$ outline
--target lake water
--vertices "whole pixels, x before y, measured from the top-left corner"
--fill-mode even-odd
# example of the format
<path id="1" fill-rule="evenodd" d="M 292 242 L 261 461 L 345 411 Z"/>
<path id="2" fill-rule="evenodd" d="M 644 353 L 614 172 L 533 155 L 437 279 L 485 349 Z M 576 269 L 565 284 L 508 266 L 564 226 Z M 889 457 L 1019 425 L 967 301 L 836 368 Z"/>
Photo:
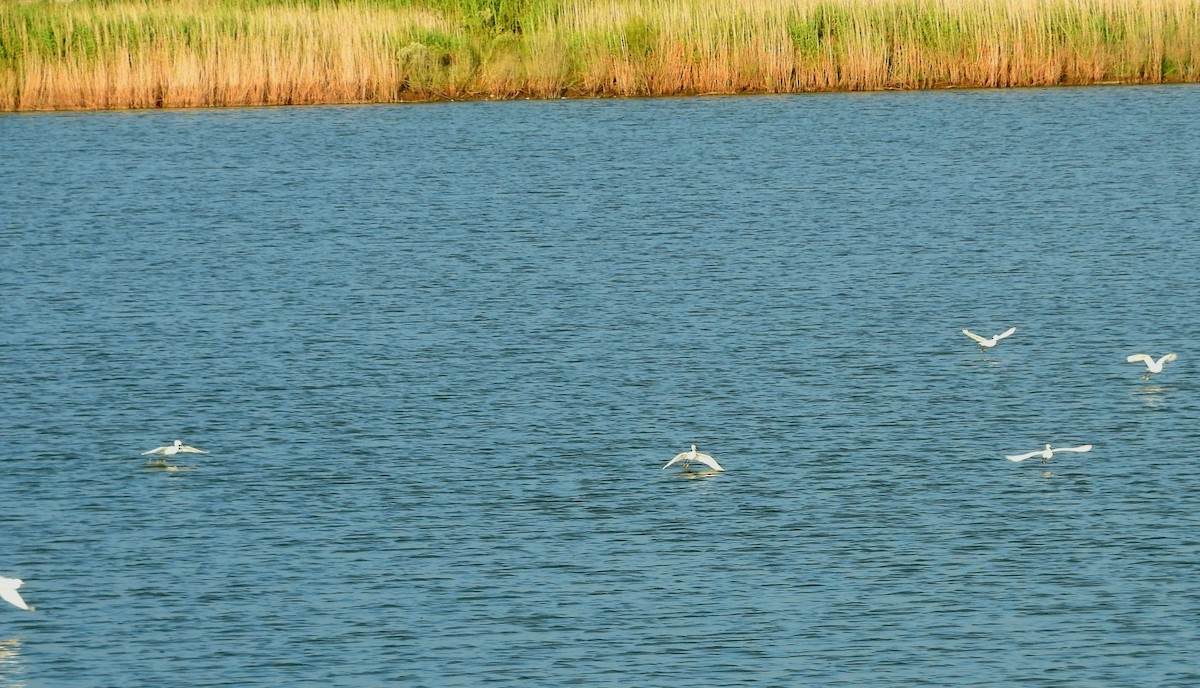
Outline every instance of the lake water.
<path id="1" fill-rule="evenodd" d="M 32 613 L 0 607 L 0 685 L 24 688 L 70 686 L 1192 686 L 1200 684 L 1200 318 L 1199 88 L 1187 86 L 21 115 L 0 116 L 0 575 L 22 578 Z M 179 472 L 146 469 L 140 453 L 178 438 L 211 453 L 184 455 Z M 691 477 L 661 466 L 695 442 L 728 471 Z M 1092 442 L 1093 451 L 1013 464 L 1003 456 Z M 1148 383 L 1127 354 L 1180 355 Z M 991 333 L 1019 329 L 985 354 L 959 330 Z"/>

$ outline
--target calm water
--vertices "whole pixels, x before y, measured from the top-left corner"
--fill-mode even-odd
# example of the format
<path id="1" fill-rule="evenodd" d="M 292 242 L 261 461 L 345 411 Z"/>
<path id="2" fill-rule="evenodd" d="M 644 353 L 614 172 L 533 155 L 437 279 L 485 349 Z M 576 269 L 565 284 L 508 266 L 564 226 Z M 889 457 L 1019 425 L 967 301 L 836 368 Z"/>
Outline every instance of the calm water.
<path id="1" fill-rule="evenodd" d="M 0 607 L 0 686 L 969 686 L 1197 686 L 1200 677 L 1200 404 L 1197 399 L 1200 272 L 1200 88 L 1181 87 L 284 109 L 0 116 L 0 575 L 21 577 L 35 613 Z M 145 469 L 139 453 L 177 438 L 210 451 L 175 473 Z M 692 479 L 660 466 L 695 441 L 729 471 Z M 1171 351 L 1180 359 L 1147 384 L 1125 355 Z M 1040 465 L 1002 459 L 1047 444 L 1096 446 Z M 959 329 L 993 334 L 1015 324 L 1018 333 L 984 355 Z"/>

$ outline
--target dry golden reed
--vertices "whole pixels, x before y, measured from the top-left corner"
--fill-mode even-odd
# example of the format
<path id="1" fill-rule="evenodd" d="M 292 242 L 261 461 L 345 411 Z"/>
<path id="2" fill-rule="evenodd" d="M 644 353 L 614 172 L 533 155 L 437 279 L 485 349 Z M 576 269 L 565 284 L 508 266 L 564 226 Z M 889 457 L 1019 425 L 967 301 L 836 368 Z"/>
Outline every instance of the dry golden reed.
<path id="1" fill-rule="evenodd" d="M 1066 84 L 1194 82 L 1200 80 L 1200 0 L 339 0 L 0 0 L 0 110 L 39 110 L 379 102 L 495 97 L 613 96 L 1023 86 Z"/>

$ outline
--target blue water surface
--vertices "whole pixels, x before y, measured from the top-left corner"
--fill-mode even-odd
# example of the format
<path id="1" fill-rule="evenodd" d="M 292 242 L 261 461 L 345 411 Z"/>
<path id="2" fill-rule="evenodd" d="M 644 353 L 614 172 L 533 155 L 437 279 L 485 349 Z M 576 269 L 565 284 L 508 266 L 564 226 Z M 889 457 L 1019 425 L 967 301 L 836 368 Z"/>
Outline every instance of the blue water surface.
<path id="1" fill-rule="evenodd" d="M 0 685 L 27 688 L 67 686 L 1192 686 L 1200 684 L 1200 404 L 1197 399 L 1200 273 L 1200 87 L 1185 86 L 14 115 L 0 116 L 0 575 L 21 578 L 33 613 L 0 607 Z M 660 468 L 694 442 L 729 470 L 704 477 Z M 176 456 L 177 471 L 146 468 L 140 453 L 178 438 L 210 453 Z M 1013 464 L 1004 455 L 1091 442 L 1093 451 Z M 1149 382 L 1126 355 L 1180 355 Z M 959 330 L 995 334 L 1013 325 L 1017 333 L 984 353 Z"/>

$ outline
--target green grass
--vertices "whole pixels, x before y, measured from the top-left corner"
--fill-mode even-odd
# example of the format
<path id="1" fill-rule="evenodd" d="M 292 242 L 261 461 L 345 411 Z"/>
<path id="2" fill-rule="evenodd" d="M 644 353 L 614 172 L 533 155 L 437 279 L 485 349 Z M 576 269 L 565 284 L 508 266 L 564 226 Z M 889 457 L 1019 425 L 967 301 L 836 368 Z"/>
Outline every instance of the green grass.
<path id="1" fill-rule="evenodd" d="M 0 0 L 0 109 L 214 105 L 283 102 L 370 102 L 382 100 L 569 95 L 646 95 L 707 92 L 753 92 L 963 86 L 1021 86 L 1110 81 L 1200 81 L 1200 0 L 163 0 Z"/>

